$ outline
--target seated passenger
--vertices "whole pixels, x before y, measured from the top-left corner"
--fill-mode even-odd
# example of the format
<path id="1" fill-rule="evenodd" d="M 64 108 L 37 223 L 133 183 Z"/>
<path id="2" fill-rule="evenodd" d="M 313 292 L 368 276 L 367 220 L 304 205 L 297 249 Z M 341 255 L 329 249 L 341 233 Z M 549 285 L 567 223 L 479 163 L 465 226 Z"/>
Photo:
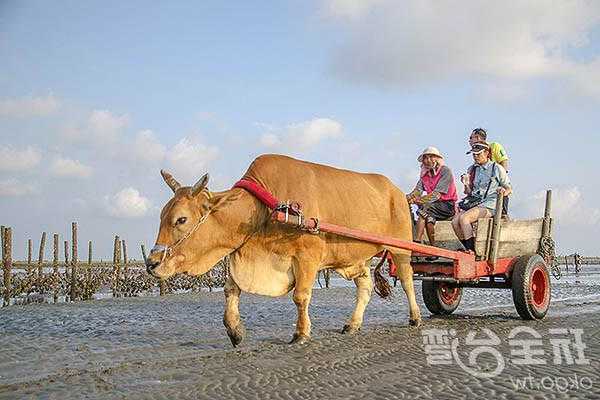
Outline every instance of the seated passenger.
<path id="1" fill-rule="evenodd" d="M 455 204 L 458 198 L 453 176 L 452 172 L 444 163 L 443 157 L 437 148 L 428 146 L 418 158 L 418 160 L 421 164 L 421 176 L 414 189 L 407 197 L 409 204 L 414 204 L 418 206 L 417 213 L 418 217 L 415 241 L 421 242 L 423 238 L 424 232 L 426 230 L 431 246 L 435 245 L 435 230 L 434 228 L 436 221 L 449 220 L 455 215 Z"/>
<path id="2" fill-rule="evenodd" d="M 495 213 L 497 195 L 502 192 L 504 196 L 509 195 L 512 191 L 509 179 L 506 170 L 499 164 L 491 161 L 491 148 L 485 141 L 472 144 L 471 152 L 475 163 L 468 169 L 468 173 L 462 176 L 462 181 L 465 186 L 464 193 L 468 196 L 459 203 L 460 212 L 452 219 L 453 229 L 467 251 L 475 251 L 475 241 L 472 226 L 479 218 L 492 217 Z"/>

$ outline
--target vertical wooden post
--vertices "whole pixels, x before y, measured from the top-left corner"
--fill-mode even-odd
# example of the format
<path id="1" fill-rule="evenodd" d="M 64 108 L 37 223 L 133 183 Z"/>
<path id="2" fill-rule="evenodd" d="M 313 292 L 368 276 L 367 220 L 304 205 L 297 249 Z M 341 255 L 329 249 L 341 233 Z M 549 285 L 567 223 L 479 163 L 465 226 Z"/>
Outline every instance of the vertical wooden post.
<path id="1" fill-rule="evenodd" d="M 32 270 L 32 250 L 33 246 L 32 239 L 28 239 L 28 248 L 27 267 L 27 273 L 28 275 L 31 274 Z"/>
<path id="2" fill-rule="evenodd" d="M 120 266 L 121 254 L 120 250 L 121 246 L 120 240 L 118 235 L 116 235 L 114 240 L 113 257 L 114 270 L 113 287 L 113 297 L 119 297 L 118 287 L 120 279 Z"/>
<path id="3" fill-rule="evenodd" d="M 91 283 L 92 275 L 92 257 L 93 251 L 92 247 L 92 243 L 91 239 L 88 243 L 88 266 L 86 279 L 87 279 L 89 283 Z"/>
<path id="4" fill-rule="evenodd" d="M 146 250 L 144 244 L 141 244 L 141 248 L 142 258 L 144 262 L 145 265 L 146 262 L 146 257 L 147 259 Z"/>
<path id="5" fill-rule="evenodd" d="M 1 247 L 3 250 L 4 242 L 4 237 L 5 227 L 4 225 L 0 225 L 0 242 L 2 247 Z"/>
<path id="6" fill-rule="evenodd" d="M 54 288 L 53 299 L 54 303 L 58 303 L 59 281 L 60 283 L 59 277 L 59 273 L 58 269 L 59 263 L 59 235 L 55 233 L 53 235 L 53 266 Z"/>
<path id="7" fill-rule="evenodd" d="M 66 239 L 64 242 L 64 257 L 65 261 L 64 268 L 65 281 L 68 282 L 69 280 L 69 243 Z M 65 301 L 70 301 L 68 293 L 69 292 L 65 293 Z"/>
<path id="8" fill-rule="evenodd" d="M 546 194 L 545 207 L 543 224 L 542 231 L 542 237 L 549 237 L 551 229 L 551 217 L 552 195 L 552 190 L 547 190 Z"/>
<path id="9" fill-rule="evenodd" d="M 40 243 L 38 259 L 38 272 L 37 270 L 38 277 L 38 281 L 41 279 L 43 271 L 43 263 L 45 247 L 46 236 L 46 232 L 43 232 L 42 235 Z"/>
<path id="10" fill-rule="evenodd" d="M 9 227 L 5 227 L 2 238 L 2 245 L 3 277 L 4 287 L 5 289 L 3 295 L 3 306 L 7 306 L 10 304 L 11 292 L 11 280 L 12 258 L 12 229 Z"/>
<path id="11" fill-rule="evenodd" d="M 494 269 L 496 265 L 499 243 L 501 223 L 502 209 L 504 195 L 502 193 L 498 193 L 497 197 L 495 214 L 493 220 L 492 233 L 491 238 L 490 257 L 488 260 L 488 264 Z"/>
<path id="12" fill-rule="evenodd" d="M 71 300 L 74 301 L 77 297 L 77 274 L 78 252 L 77 224 L 76 222 L 72 222 L 72 254 L 71 261 L 72 265 L 71 274 L 71 288 L 70 292 Z"/>

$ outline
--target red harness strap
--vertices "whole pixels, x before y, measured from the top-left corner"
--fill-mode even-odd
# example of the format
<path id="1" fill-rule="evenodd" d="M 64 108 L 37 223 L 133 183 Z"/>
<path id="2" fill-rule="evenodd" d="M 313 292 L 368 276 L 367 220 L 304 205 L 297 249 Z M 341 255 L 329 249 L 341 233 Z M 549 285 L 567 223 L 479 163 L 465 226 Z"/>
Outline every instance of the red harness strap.
<path id="1" fill-rule="evenodd" d="M 234 184 L 233 188 L 242 188 L 248 191 L 252 194 L 269 208 L 269 209 L 274 210 L 279 204 L 279 200 L 259 184 L 253 181 L 246 179 L 242 179 Z"/>

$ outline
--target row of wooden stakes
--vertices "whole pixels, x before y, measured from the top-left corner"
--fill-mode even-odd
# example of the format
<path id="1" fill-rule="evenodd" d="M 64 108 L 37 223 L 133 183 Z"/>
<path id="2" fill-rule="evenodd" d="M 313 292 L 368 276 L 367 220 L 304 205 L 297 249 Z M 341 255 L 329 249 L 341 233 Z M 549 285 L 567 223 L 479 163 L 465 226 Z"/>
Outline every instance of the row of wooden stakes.
<path id="1" fill-rule="evenodd" d="M 53 234 L 53 258 L 51 263 L 45 263 L 44 258 L 47 234 L 43 231 L 40 242 L 37 261 L 32 260 L 33 246 L 32 240 L 28 239 L 28 252 L 26 261 L 14 261 L 12 256 L 13 240 L 12 227 L 0 226 L 0 234 L 2 249 L 2 264 L 3 272 L 2 287 L 3 306 L 10 305 L 10 299 L 17 293 L 30 291 L 32 286 L 40 287 L 45 277 L 44 272 L 44 267 L 52 267 L 52 276 L 57 279 L 50 283 L 56 286 L 53 295 L 54 302 L 58 301 L 60 280 L 59 275 L 59 269 L 63 269 L 64 273 L 63 280 L 68 289 L 65 293 L 65 301 L 73 301 L 82 297 L 78 292 L 78 284 L 83 285 L 79 276 L 80 272 L 91 275 L 92 267 L 97 268 L 101 267 L 105 270 L 112 268 L 112 291 L 114 297 L 120 297 L 121 293 L 118 289 L 123 271 L 132 268 L 138 269 L 140 273 L 145 274 L 143 261 L 133 260 L 128 259 L 126 242 L 115 235 L 112 263 L 92 260 L 93 251 L 92 240 L 88 242 L 87 264 L 79 262 L 78 253 L 78 224 L 74 221 L 71 226 L 71 242 L 64 240 L 64 262 L 59 261 L 59 234 Z M 27 279 L 26 283 L 20 282 L 21 286 L 28 285 L 29 289 L 15 289 L 13 280 L 13 276 L 17 270 L 25 270 Z M 144 280 L 151 279 L 157 282 L 159 289 L 159 294 L 163 295 L 167 292 L 166 288 L 167 282 L 144 276 Z M 143 258 L 145 258 L 145 248 L 142 243 L 141 250 Z M 89 293 L 86 297 L 90 298 Z"/>

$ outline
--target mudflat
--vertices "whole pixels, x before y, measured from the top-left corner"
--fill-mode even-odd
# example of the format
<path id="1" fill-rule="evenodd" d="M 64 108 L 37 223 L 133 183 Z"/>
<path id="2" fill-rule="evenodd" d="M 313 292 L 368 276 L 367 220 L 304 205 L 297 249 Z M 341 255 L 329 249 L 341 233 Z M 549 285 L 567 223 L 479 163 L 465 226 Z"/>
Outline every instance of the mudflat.
<path id="1" fill-rule="evenodd" d="M 600 280 L 553 281 L 553 298 L 549 315 L 542 321 L 522 321 L 514 310 L 510 290 L 466 290 L 460 308 L 450 317 L 432 317 L 420 302 L 424 325 L 419 328 L 408 327 L 406 299 L 400 287 L 395 288 L 391 301 L 374 296 L 367 309 L 363 329 L 352 337 L 339 333 L 353 310 L 354 288 L 340 283 L 333 288 L 314 290 L 310 311 L 312 322 L 312 341 L 304 345 L 288 345 L 294 330 L 296 311 L 290 296 L 271 298 L 242 294 L 240 309 L 247 331 L 246 340 L 237 348 L 232 347 L 222 324 L 223 294 L 218 292 L 151 297 L 109 299 L 75 303 L 16 305 L 0 309 L 0 398 L 97 399 L 337 399 L 490 398 L 498 399 L 563 398 L 600 399 Z M 523 338 L 535 341 L 529 352 L 537 362 L 520 363 Z M 447 335 L 445 340 L 434 342 L 433 333 Z M 451 353 L 452 338 L 458 345 Z"/>

